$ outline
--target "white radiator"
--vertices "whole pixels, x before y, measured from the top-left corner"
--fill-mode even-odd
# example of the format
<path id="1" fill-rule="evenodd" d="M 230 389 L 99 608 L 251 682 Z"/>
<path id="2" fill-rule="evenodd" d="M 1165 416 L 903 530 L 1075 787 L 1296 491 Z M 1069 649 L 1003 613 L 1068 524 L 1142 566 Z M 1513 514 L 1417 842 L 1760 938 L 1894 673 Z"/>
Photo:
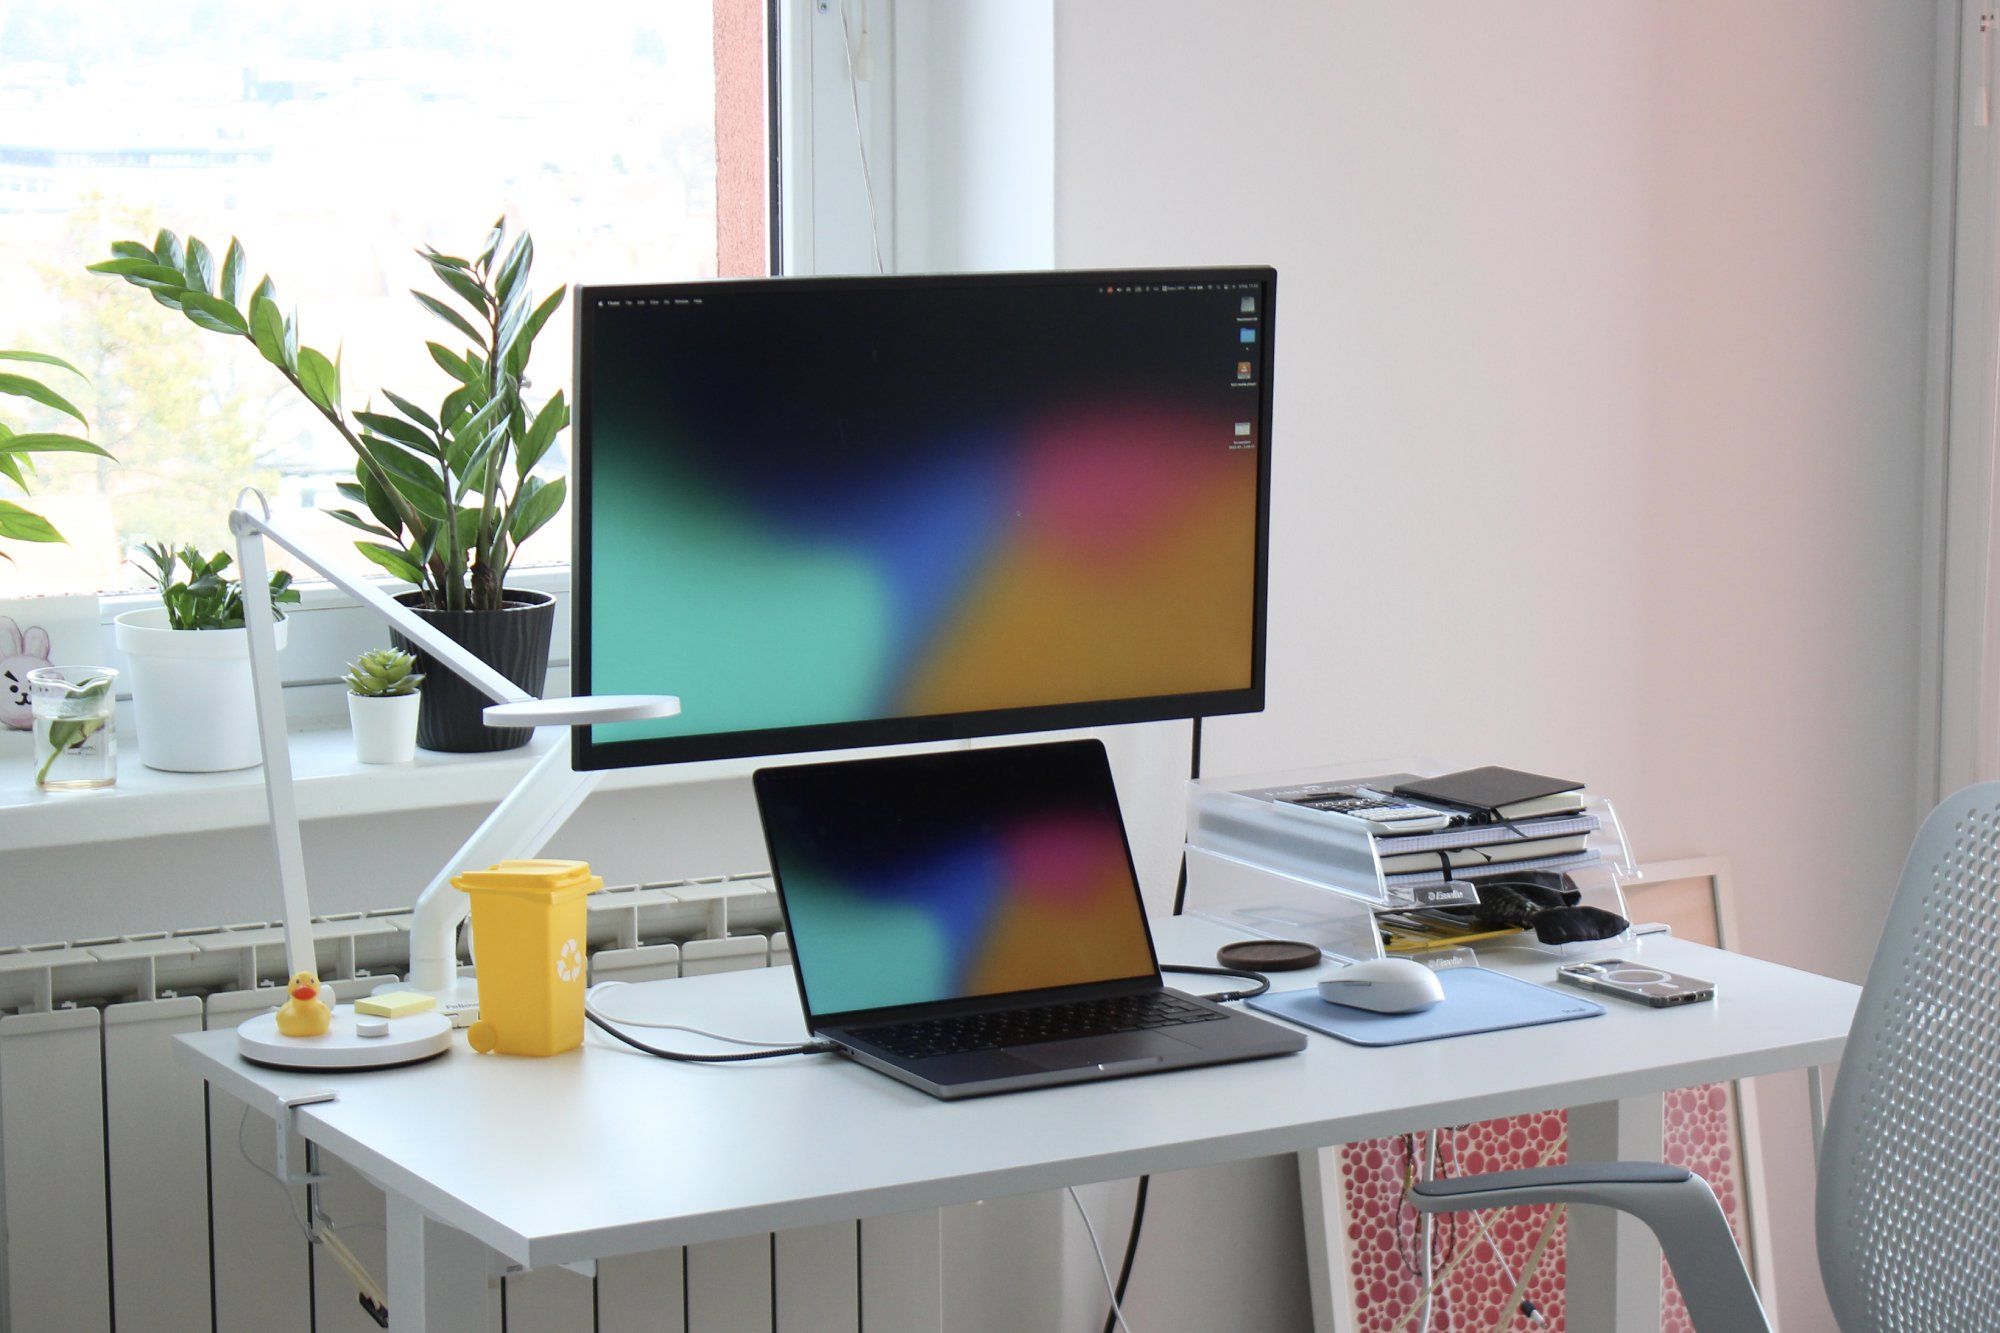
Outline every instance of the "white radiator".
<path id="1" fill-rule="evenodd" d="M 0 1331 L 12 1333 L 368 1333 L 375 1328 L 343 1273 L 306 1243 L 297 1221 L 306 1199 L 273 1178 L 273 1124 L 205 1086 L 172 1058 L 172 1034 L 233 1024 L 274 1002 L 283 967 L 280 931 L 261 923 L 168 935 L 0 950 Z M 662 1333 L 936 1333 L 944 1327 L 942 1259 L 947 1232 L 958 1226 L 971 1250 L 985 1221 L 963 1209 L 801 1229 L 605 1261 L 592 1279 L 564 1269 L 515 1274 L 495 1285 L 490 1327 L 508 1333 Z M 764 878 L 738 878 L 610 890 L 592 898 L 592 978 L 646 980 L 787 963 L 774 894 Z M 399 913 L 326 920 L 319 924 L 321 973 L 348 999 L 406 965 L 407 918 Z M 350 1246 L 378 1276 L 385 1272 L 382 1194 L 326 1153 L 322 1205 Z M 1026 1307 L 996 1314 L 1018 1327 L 1050 1327 L 1053 1312 L 1029 1293 Z M 1046 1222 L 1051 1205 L 1012 1200 L 1015 1225 L 1031 1212 Z"/>

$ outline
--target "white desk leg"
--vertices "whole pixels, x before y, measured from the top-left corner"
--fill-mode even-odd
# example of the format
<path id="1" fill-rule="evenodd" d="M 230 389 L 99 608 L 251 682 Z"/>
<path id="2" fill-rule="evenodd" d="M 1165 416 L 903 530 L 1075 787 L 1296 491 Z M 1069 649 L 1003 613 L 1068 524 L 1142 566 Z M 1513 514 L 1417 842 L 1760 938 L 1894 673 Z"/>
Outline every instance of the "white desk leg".
<path id="1" fill-rule="evenodd" d="M 426 1218 L 416 1205 L 391 1193 L 387 1201 L 388 1274 L 387 1279 L 391 1333 L 487 1333 L 490 1251 L 466 1234 Z"/>
<path id="2" fill-rule="evenodd" d="M 1650 1230 L 1631 1216 L 1596 1207 L 1572 1207 L 1568 1214 L 1565 1314 L 1568 1328 L 1650 1332 L 1660 1327 L 1662 1254 Z M 1663 1098 L 1652 1096 L 1574 1107 L 1569 1111 L 1568 1156 L 1570 1161 L 1659 1161 L 1663 1146 Z"/>
<path id="3" fill-rule="evenodd" d="M 1348 1278 L 1349 1264 L 1346 1229 L 1342 1217 L 1338 1153 L 1339 1145 L 1297 1153 L 1307 1266 L 1314 1333 L 1337 1333 L 1351 1325 Z"/>

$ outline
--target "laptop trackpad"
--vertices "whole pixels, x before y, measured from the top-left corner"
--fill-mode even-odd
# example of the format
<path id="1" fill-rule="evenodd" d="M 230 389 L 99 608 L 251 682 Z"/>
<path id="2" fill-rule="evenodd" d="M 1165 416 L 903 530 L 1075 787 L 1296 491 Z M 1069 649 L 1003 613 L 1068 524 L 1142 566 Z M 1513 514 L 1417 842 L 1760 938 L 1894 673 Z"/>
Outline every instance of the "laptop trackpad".
<path id="1" fill-rule="evenodd" d="M 1072 1069 L 1146 1061 L 1163 1062 L 1185 1058 L 1196 1047 L 1150 1030 L 1076 1039 L 1013 1049 L 1012 1053 L 1044 1070 Z"/>

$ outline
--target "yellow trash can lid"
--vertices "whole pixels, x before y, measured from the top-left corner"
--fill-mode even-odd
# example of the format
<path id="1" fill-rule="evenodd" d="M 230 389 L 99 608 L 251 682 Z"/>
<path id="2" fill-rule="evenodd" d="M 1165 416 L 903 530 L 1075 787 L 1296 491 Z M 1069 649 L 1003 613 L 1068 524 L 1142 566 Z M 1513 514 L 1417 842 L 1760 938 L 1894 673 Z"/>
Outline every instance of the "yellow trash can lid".
<path id="1" fill-rule="evenodd" d="M 601 890 L 605 881 L 592 873 L 588 863 L 581 860 L 503 860 L 484 870 L 465 872 L 452 878 L 451 885 L 467 893 L 492 893 L 557 901 Z"/>

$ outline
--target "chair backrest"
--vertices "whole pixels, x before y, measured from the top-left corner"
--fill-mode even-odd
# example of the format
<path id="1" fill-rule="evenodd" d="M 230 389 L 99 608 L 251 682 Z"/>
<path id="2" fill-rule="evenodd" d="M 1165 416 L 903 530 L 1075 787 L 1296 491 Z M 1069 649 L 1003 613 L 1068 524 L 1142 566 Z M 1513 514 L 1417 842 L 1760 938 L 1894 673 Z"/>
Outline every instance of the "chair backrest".
<path id="1" fill-rule="evenodd" d="M 2000 781 L 1972 786 L 1949 797 L 1928 817 L 1914 842 L 1863 992 L 1832 1099 L 1819 1171 L 1817 1233 L 1822 1273 L 1836 1318 L 1845 1333 L 1989 1333 L 2000 1328 Z"/>

